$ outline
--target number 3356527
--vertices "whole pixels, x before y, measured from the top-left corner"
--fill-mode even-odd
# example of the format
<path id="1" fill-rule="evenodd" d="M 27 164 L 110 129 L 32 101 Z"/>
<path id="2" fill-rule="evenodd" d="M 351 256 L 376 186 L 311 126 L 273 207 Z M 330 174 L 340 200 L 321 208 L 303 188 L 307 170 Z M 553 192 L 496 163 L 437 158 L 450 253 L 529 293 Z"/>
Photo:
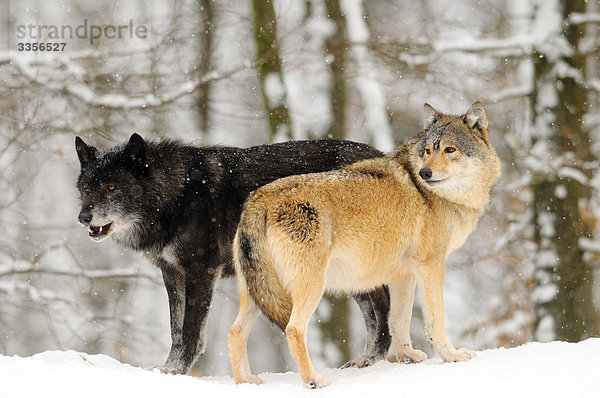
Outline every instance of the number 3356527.
<path id="1" fill-rule="evenodd" d="M 33 52 L 42 51 L 64 51 L 65 45 L 66 47 L 66 42 L 60 43 L 32 43 L 26 42 L 28 43 L 18 43 L 17 47 L 18 51 L 35 51 Z"/>

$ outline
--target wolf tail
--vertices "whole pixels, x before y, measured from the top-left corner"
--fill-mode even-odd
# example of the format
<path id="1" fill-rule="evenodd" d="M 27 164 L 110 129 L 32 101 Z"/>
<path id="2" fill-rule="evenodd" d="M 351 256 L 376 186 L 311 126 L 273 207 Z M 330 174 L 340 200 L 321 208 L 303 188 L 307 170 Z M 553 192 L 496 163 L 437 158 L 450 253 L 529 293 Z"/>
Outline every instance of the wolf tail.
<path id="1" fill-rule="evenodd" d="M 266 237 L 266 210 L 251 198 L 247 202 L 233 242 L 233 253 L 234 263 L 240 288 L 244 288 L 244 283 L 253 299 L 267 317 L 284 331 L 290 319 L 292 307 L 292 302 L 291 298 L 282 285 L 274 265 L 274 261 Z"/>

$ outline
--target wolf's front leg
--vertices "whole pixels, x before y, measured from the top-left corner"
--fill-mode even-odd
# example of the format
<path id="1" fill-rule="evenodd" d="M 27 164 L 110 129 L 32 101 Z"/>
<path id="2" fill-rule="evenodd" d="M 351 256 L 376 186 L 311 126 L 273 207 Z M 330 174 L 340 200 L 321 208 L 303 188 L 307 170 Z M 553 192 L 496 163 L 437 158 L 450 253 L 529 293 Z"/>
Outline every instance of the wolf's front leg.
<path id="1" fill-rule="evenodd" d="M 418 273 L 420 288 L 424 304 L 426 332 L 430 339 L 436 351 L 444 361 L 466 361 L 475 357 L 475 353 L 469 349 L 463 348 L 457 349 L 452 345 L 447 336 L 445 330 L 445 323 L 443 303 L 444 261 L 430 261 L 432 262 L 423 263 L 418 266 Z"/>
<path id="2" fill-rule="evenodd" d="M 204 352 L 206 344 L 206 330 L 207 320 L 214 289 L 214 285 L 219 276 L 220 272 L 219 267 L 210 267 L 204 263 L 199 263 L 193 262 L 186 268 L 185 289 L 185 307 L 182 331 L 183 352 L 181 358 L 188 371 L 194 363 Z"/>
<path id="3" fill-rule="evenodd" d="M 167 264 L 161 265 L 163 278 L 168 296 L 170 315 L 171 341 L 171 347 L 168 357 L 164 366 L 159 368 L 163 373 L 182 374 L 186 374 L 191 366 L 191 363 L 185 363 L 183 356 L 184 347 L 183 346 L 182 334 L 185 308 L 185 274 L 183 268 L 178 267 Z"/>
<path id="4" fill-rule="evenodd" d="M 389 285 L 391 310 L 390 313 L 390 328 L 396 352 L 396 356 L 399 361 L 421 362 L 427 359 L 427 355 L 422 351 L 414 349 L 410 337 L 410 323 L 412 315 L 416 282 L 415 276 L 409 275 L 404 279 L 395 282 Z"/>

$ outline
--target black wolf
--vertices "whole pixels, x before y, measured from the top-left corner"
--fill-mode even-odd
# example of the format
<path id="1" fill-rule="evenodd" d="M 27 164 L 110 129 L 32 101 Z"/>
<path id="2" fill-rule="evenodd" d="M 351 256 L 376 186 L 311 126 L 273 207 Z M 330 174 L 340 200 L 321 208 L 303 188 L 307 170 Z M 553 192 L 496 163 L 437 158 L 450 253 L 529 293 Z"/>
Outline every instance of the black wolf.
<path id="1" fill-rule="evenodd" d="M 77 185 L 81 195 L 82 206 L 78 221 L 88 228 L 90 237 L 97 242 L 111 236 L 121 245 L 140 251 L 153 263 L 161 269 L 169 300 L 172 344 L 163 372 L 185 374 L 204 351 L 206 344 L 206 322 L 215 283 L 219 278 L 232 276 L 234 272 L 231 262 L 231 245 L 245 200 L 250 193 L 262 185 L 286 176 L 332 170 L 363 159 L 383 156 L 380 152 L 364 144 L 338 140 L 294 141 L 278 144 L 257 146 L 245 149 L 232 147 L 216 146 L 202 148 L 184 145 L 176 141 L 147 141 L 134 133 L 127 144 L 100 151 L 77 137 L 75 143 L 81 166 L 81 172 Z M 367 344 L 362 355 L 344 366 L 363 367 L 385 357 L 391 342 L 388 327 L 389 296 L 386 288 L 380 288 L 369 293 L 354 296 L 361 309 L 367 328 Z"/>

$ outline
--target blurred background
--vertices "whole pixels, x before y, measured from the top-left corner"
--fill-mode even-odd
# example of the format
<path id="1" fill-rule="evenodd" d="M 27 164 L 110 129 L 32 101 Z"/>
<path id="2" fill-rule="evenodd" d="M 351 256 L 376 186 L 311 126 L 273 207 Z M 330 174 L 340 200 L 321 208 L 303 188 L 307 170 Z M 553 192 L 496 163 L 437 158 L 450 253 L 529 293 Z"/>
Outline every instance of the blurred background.
<path id="1" fill-rule="evenodd" d="M 105 0 L 0 1 L 0 354 L 24 356 L 47 350 L 72 350 L 107 354 L 130 364 L 147 367 L 164 364 L 170 345 L 167 298 L 159 271 L 139 254 L 119 247 L 109 240 L 96 245 L 76 222 L 80 205 L 75 183 L 80 168 L 73 145 L 76 134 L 102 149 L 124 142 L 134 131 L 147 138 L 175 138 L 197 145 L 217 144 L 247 146 L 291 139 L 334 137 L 370 143 L 386 152 L 420 130 L 424 102 L 443 112 L 461 114 L 476 100 L 484 102 L 490 121 L 490 136 L 503 162 L 503 176 L 485 216 L 460 251 L 448 258 L 444 293 L 448 334 L 455 345 L 479 350 L 536 341 L 579 341 L 599 334 L 599 270 L 600 126 L 600 3 L 582 0 L 222 0 L 128 0 L 117 3 Z M 344 297 L 326 297 L 311 320 L 308 343 L 316 366 L 336 367 L 361 353 L 365 339 L 364 323 L 355 302 Z M 209 319 L 207 351 L 193 370 L 204 375 L 230 374 L 226 337 L 238 304 L 233 281 L 220 281 Z M 294 370 L 284 335 L 261 317 L 250 337 L 250 358 L 255 372 Z M 147 37 L 100 38 L 93 42 L 54 36 L 50 24 L 78 26 L 85 22 L 102 26 L 128 24 L 147 27 Z M 414 344 L 432 354 L 424 333 L 418 297 L 411 326 Z M 18 51 L 18 43 L 67 42 L 65 50 L 53 52 Z M 18 26 L 25 26 L 26 38 L 19 37 Z"/>

